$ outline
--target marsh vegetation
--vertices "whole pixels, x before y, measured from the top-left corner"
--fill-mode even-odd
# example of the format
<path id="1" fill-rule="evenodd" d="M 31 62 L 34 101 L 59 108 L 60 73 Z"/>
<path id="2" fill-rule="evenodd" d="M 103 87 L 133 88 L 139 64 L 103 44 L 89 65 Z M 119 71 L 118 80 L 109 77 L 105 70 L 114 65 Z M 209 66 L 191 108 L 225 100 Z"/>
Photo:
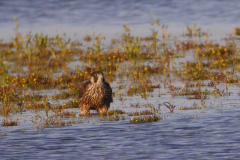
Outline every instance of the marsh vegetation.
<path id="1" fill-rule="evenodd" d="M 239 29 L 235 28 L 235 33 L 230 34 L 222 41 L 209 40 L 211 33 L 202 31 L 196 24 L 193 27 L 187 26 L 184 34 L 180 37 L 173 36 L 168 31 L 168 26 L 160 24 L 153 15 L 155 21 L 151 24 L 152 28 L 152 34 L 146 37 L 136 36 L 132 36 L 129 25 L 123 25 L 124 31 L 121 36 L 111 40 L 111 44 L 105 45 L 105 36 L 94 33 L 90 33 L 83 37 L 81 41 L 74 41 L 58 34 L 52 38 L 42 33 L 22 35 L 19 31 L 19 25 L 16 18 L 16 33 L 14 38 L 9 42 L 0 41 L 0 104 L 0 113 L 3 120 L 1 126 L 14 126 L 19 124 L 16 119 L 11 119 L 12 115 L 21 114 L 27 111 L 32 111 L 32 122 L 35 124 L 37 132 L 40 124 L 45 127 L 56 126 L 64 126 L 79 123 L 84 123 L 83 118 L 77 110 L 69 111 L 69 109 L 78 108 L 78 94 L 79 84 L 89 79 L 90 75 L 93 71 L 100 70 L 104 72 L 106 81 L 112 83 L 114 101 L 119 103 L 113 103 L 109 112 L 100 114 L 92 113 L 95 116 L 100 116 L 99 121 L 115 121 L 126 120 L 131 123 L 142 122 L 153 122 L 161 120 L 161 111 L 168 108 L 170 113 L 174 114 L 174 110 L 181 110 L 186 113 L 189 110 L 196 110 L 204 114 L 210 105 L 205 103 L 205 100 L 212 100 L 222 96 L 230 96 L 233 94 L 228 87 L 234 86 L 239 87 L 240 56 L 239 51 Z M 164 102 L 155 105 L 151 104 L 151 98 L 159 99 L 163 101 L 162 96 L 169 96 Z M 185 106 L 179 106 L 171 102 L 177 98 L 186 100 Z M 134 97 L 140 97 L 141 103 L 134 101 Z M 194 104 L 186 102 L 194 100 Z M 131 103 L 127 102 L 132 99 Z"/>

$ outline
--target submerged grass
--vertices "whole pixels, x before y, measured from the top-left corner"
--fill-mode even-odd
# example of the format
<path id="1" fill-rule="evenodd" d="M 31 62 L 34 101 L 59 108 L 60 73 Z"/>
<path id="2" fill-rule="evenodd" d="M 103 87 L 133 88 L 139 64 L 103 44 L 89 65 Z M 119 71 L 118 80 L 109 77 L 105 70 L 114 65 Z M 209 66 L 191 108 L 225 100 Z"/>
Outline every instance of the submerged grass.
<path id="1" fill-rule="evenodd" d="M 155 122 L 160 120 L 161 121 L 162 120 L 159 115 L 149 115 L 151 116 L 147 116 L 141 117 L 142 116 L 136 117 L 131 118 L 129 122 L 131 123 L 146 122 Z"/>
<path id="2" fill-rule="evenodd" d="M 121 114 L 125 114 L 125 112 L 121 110 L 117 109 L 116 110 L 112 110 L 108 111 L 105 113 L 100 113 L 101 116 L 109 116 Z"/>
<path id="3" fill-rule="evenodd" d="M 4 120 L 2 124 L 0 125 L 3 126 L 18 126 L 18 122 L 16 121 L 8 120 Z"/>
<path id="4" fill-rule="evenodd" d="M 128 116 L 136 116 L 140 115 L 138 116 L 144 115 L 148 115 L 153 114 L 148 110 L 144 110 L 146 111 L 137 112 L 139 111 L 133 112 L 128 113 Z"/>

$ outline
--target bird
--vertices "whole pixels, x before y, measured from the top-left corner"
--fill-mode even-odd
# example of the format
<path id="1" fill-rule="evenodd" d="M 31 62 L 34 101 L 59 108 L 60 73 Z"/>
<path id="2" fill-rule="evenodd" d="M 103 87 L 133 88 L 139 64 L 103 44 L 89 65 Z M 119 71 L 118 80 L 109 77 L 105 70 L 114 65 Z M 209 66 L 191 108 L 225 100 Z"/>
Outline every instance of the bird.
<path id="1" fill-rule="evenodd" d="M 110 107 L 110 103 L 114 102 L 113 101 L 112 96 L 112 89 L 109 83 L 105 81 L 103 72 L 101 71 L 95 71 L 90 75 L 90 79 L 81 84 L 79 88 L 79 107 L 81 110 L 81 115 L 84 116 L 90 115 L 90 109 L 92 110 L 96 110 L 101 113 L 106 113 Z"/>

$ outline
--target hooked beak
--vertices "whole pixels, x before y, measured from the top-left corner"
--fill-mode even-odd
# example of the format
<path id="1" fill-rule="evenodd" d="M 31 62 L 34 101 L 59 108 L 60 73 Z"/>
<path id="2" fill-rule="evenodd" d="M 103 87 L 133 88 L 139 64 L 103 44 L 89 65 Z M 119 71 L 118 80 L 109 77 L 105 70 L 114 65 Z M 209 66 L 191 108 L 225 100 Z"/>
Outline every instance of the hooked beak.
<path id="1" fill-rule="evenodd" d="M 103 79 L 103 76 L 101 75 L 98 76 L 100 77 L 98 78 Z"/>

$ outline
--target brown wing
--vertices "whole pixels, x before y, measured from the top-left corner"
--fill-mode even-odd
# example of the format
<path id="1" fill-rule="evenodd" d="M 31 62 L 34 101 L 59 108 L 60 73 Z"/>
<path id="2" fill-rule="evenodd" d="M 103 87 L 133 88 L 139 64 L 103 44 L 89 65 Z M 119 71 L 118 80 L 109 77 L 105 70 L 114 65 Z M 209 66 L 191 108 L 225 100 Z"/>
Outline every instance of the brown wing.
<path id="1" fill-rule="evenodd" d="M 91 83 L 89 80 L 85 82 L 80 85 L 79 90 L 79 98 L 77 99 L 79 99 L 83 96 L 87 89 L 87 88 Z"/>
<path id="2" fill-rule="evenodd" d="M 113 102 L 112 95 L 112 89 L 109 84 L 108 82 L 104 82 L 105 84 L 106 89 L 109 95 L 107 98 L 109 102 Z"/>

